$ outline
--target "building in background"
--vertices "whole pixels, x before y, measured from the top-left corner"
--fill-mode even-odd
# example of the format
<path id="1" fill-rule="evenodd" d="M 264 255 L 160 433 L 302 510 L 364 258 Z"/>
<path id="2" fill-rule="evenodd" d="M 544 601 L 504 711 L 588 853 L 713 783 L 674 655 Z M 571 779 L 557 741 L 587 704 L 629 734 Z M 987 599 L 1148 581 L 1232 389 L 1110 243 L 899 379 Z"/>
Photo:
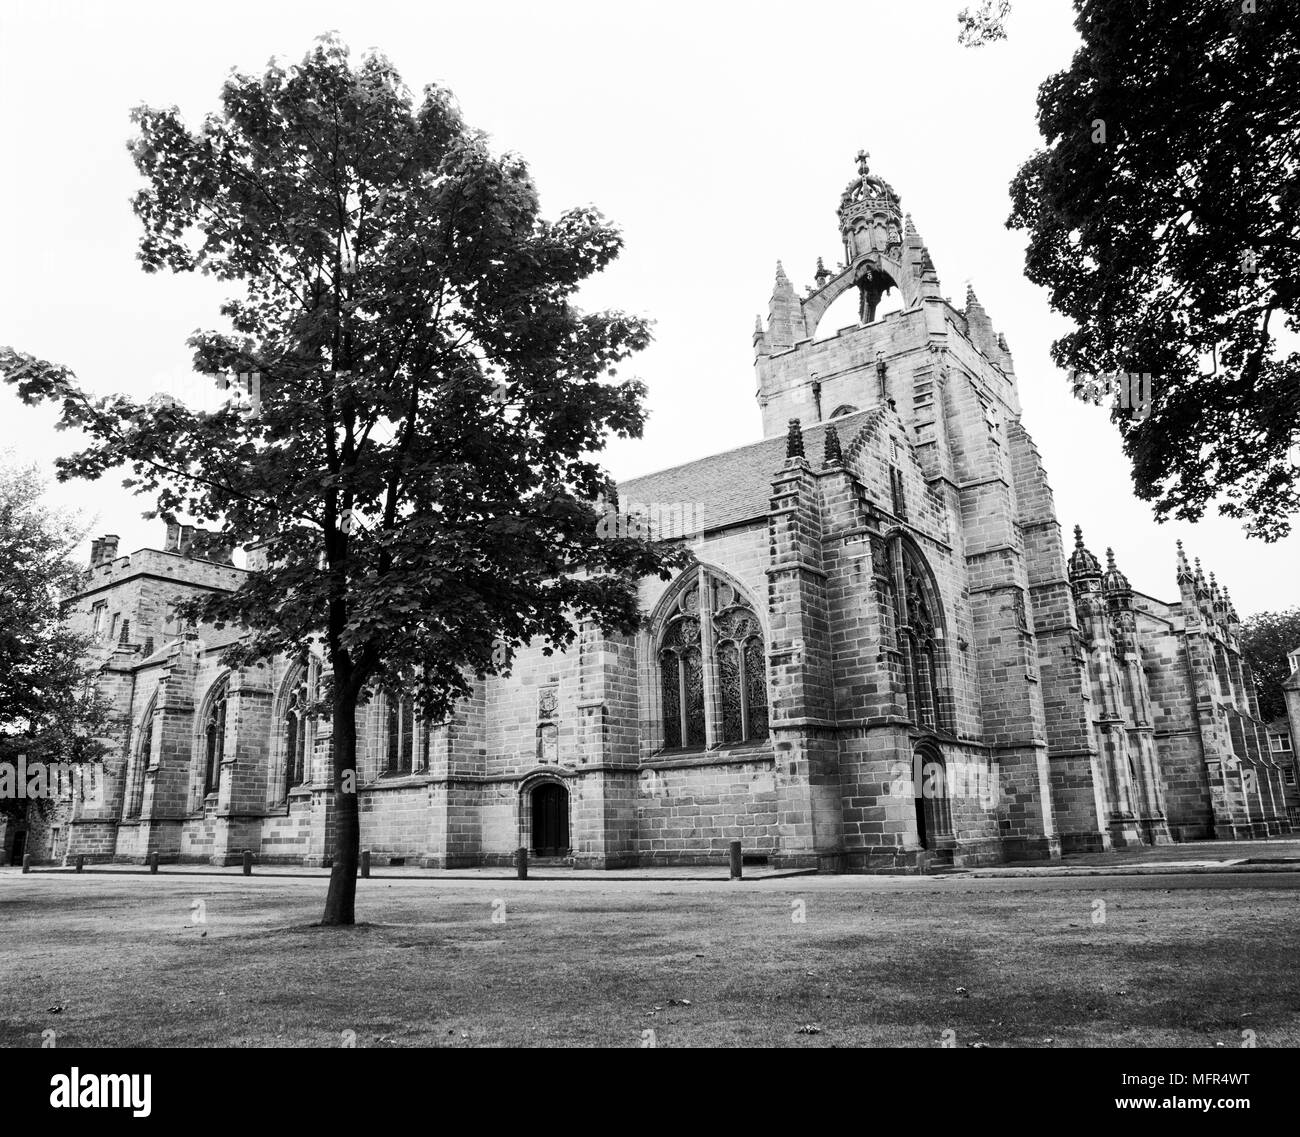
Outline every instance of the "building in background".
<path id="1" fill-rule="evenodd" d="M 865 154 L 837 206 L 843 262 L 818 269 L 801 296 L 779 263 L 768 312 L 752 334 L 762 438 L 750 445 L 636 479 L 619 488 L 659 537 L 685 539 L 699 563 L 672 582 L 643 581 L 644 631 L 624 638 L 585 624 L 569 653 L 520 652 L 508 677 L 486 679 L 446 724 L 423 724 L 403 691 L 381 692 L 358 717 L 362 844 L 378 862 L 443 867 L 509 863 L 518 847 L 587 867 L 725 862 L 730 841 L 771 865 L 839 871 L 917 871 L 1213 837 L 1268 837 L 1296 824 L 1295 788 L 1265 735 L 1229 596 L 1178 550 L 1170 602 L 1134 590 L 1108 549 L 1104 568 L 1078 531 L 1064 539 L 1043 461 L 1024 425 L 1011 350 L 971 290 L 960 309 L 945 296 L 930 253 L 892 187 L 869 171 Z M 307 714 L 323 667 L 320 658 L 276 659 L 231 671 L 219 659 L 229 633 L 181 628 L 168 614 L 172 599 L 201 589 L 238 589 L 247 569 L 190 556 L 188 533 L 171 529 L 164 548 L 117 556 L 115 544 L 97 544 L 83 589 L 69 601 L 71 617 L 98 634 L 101 683 L 114 704 L 117 724 L 102 806 L 77 805 L 67 823 L 69 856 L 233 862 L 248 848 L 266 862 L 324 864 L 334 838 L 330 725 Z M 857 320 L 835 331 L 821 324 L 840 295 L 857 298 Z M 877 318 L 883 296 L 894 290 L 901 308 Z"/>

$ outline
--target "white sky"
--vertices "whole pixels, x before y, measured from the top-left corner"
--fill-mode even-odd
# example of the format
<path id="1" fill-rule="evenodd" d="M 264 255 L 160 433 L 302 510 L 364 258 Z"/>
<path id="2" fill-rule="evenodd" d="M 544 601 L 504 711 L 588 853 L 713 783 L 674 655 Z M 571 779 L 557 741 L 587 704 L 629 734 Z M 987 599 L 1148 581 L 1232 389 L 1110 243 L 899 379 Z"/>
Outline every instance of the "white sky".
<path id="1" fill-rule="evenodd" d="M 300 59 L 318 33 L 337 28 L 357 54 L 372 45 L 388 53 L 413 91 L 434 80 L 453 89 L 469 122 L 529 160 L 548 215 L 591 201 L 625 231 L 622 258 L 582 295 L 588 307 L 617 306 L 656 318 L 656 343 L 625 369 L 648 382 L 650 419 L 643 440 L 612 444 L 606 463 L 620 480 L 759 439 L 750 343 L 754 314 L 765 313 L 778 257 L 800 291 L 811 280 L 816 257 L 841 258 L 835 210 L 859 147 L 872 152 L 872 169 L 893 184 L 931 251 L 945 292 L 961 305 L 968 279 L 1015 356 L 1027 427 L 1040 447 L 1067 535 L 1076 520 L 1099 557 L 1109 543 L 1137 589 L 1172 599 L 1175 537 L 1226 583 L 1241 614 L 1297 604 L 1300 534 L 1273 546 L 1249 540 L 1226 518 L 1157 527 L 1132 491 L 1129 470 L 1105 411 L 1075 402 L 1047 350 L 1065 326 L 1023 276 L 1023 236 L 1005 230 L 1010 178 L 1037 145 L 1036 88 L 1047 75 L 1066 66 L 1076 42 L 1068 0 L 1018 0 L 1004 42 L 971 50 L 958 46 L 956 12 L 970 0 L 856 0 L 846 3 L 572 3 L 356 2 L 88 3 L 0 0 L 0 225 L 0 342 L 67 364 L 95 391 L 177 390 L 191 379 L 185 339 L 197 327 L 221 327 L 216 305 L 231 289 L 208 279 L 144 274 L 134 259 L 139 227 L 127 203 L 138 182 L 125 147 L 133 104 L 178 105 L 192 123 L 215 106 L 227 70 L 259 71 L 273 54 Z M 108 479 L 53 488 L 53 500 L 82 508 L 95 533 L 117 532 L 124 552 L 160 542 L 161 524 L 138 517 L 146 504 Z M 53 415 L 24 408 L 5 387 L 0 390 L 0 447 L 47 465 L 74 440 L 51 429 Z"/>

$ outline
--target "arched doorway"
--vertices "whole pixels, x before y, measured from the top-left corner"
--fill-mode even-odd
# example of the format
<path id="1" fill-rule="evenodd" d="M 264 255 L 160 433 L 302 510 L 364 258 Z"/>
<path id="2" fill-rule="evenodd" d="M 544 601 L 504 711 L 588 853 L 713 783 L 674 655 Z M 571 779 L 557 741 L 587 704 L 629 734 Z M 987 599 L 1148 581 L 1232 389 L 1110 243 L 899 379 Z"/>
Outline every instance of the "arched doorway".
<path id="1" fill-rule="evenodd" d="M 569 848 L 569 793 L 562 785 L 552 782 L 545 782 L 533 789 L 531 796 L 532 839 L 531 848 L 534 855 L 540 857 L 554 857 L 567 855 Z"/>
<path id="2" fill-rule="evenodd" d="M 946 762 L 939 748 L 926 745 L 917 749 L 914 755 L 916 794 L 916 818 L 919 844 L 924 850 L 952 847 L 954 834 Z"/>

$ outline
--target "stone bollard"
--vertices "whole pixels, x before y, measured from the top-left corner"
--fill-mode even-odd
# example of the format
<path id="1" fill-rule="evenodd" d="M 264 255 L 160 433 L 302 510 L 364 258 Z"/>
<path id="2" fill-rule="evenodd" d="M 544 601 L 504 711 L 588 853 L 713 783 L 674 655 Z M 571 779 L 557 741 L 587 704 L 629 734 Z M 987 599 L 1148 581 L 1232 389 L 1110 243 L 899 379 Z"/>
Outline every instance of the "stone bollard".
<path id="1" fill-rule="evenodd" d="M 523 880 L 528 878 L 528 851 L 526 847 L 520 847 L 517 851 L 516 865 L 517 867 L 517 878 Z"/>
<path id="2" fill-rule="evenodd" d="M 84 866 L 84 855 L 77 855 L 75 862 L 75 871 L 79 873 L 83 872 Z"/>
<path id="3" fill-rule="evenodd" d="M 252 874 L 253 860 L 253 854 L 251 850 L 245 849 L 242 856 L 242 863 L 243 875 L 248 876 Z"/>
<path id="4" fill-rule="evenodd" d="M 31 864 L 32 858 L 30 853 L 24 853 L 22 861 L 22 872 L 26 874 L 31 872 Z"/>
<path id="5" fill-rule="evenodd" d="M 151 874 L 156 874 L 159 870 L 159 862 L 160 856 L 158 852 L 154 851 L 149 856 L 149 866 Z"/>
<path id="6" fill-rule="evenodd" d="M 360 865 L 360 877 L 367 880 L 370 876 L 371 854 L 369 850 L 365 850 L 361 852 Z"/>
<path id="7" fill-rule="evenodd" d="M 730 879 L 737 880 L 742 879 L 743 864 L 741 846 L 740 840 L 735 840 L 730 843 Z"/>

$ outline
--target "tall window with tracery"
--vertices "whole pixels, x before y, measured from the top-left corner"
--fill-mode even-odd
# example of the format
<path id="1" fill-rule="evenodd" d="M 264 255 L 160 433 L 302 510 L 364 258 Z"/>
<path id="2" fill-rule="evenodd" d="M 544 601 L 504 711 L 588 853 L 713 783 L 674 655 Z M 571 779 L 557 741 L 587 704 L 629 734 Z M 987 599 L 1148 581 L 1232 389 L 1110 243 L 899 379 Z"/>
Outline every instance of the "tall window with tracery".
<path id="1" fill-rule="evenodd" d="M 283 721 L 285 745 L 285 793 L 307 781 L 307 761 L 310 729 L 307 675 L 304 669 L 293 686 L 286 702 Z"/>
<path id="2" fill-rule="evenodd" d="M 691 581 L 681 589 L 665 620 L 658 653 L 662 700 L 665 749 L 704 747 L 708 742 L 707 717 L 711 705 L 720 730 L 717 744 L 764 740 L 768 735 L 766 659 L 761 625 L 752 607 L 728 581 L 694 570 Z M 705 691 L 706 651 L 717 679 L 716 693 Z M 712 635 L 702 636 L 701 576 Z"/>
<path id="3" fill-rule="evenodd" d="M 137 818 L 141 815 L 147 774 L 153 755 L 153 738 L 155 710 L 151 705 L 144 718 L 141 727 L 131 791 L 126 810 L 126 817 Z"/>
<path id="4" fill-rule="evenodd" d="M 227 712 L 228 681 L 223 679 L 209 702 L 203 725 L 204 767 L 203 792 L 205 796 L 218 792 L 221 764 L 224 755 Z"/>
<path id="5" fill-rule="evenodd" d="M 385 743 L 386 769 L 389 774 L 409 774 L 418 769 L 427 768 L 428 746 L 427 731 L 422 729 L 423 723 L 416 717 L 413 699 L 406 697 L 400 698 L 385 696 Z"/>
<path id="6" fill-rule="evenodd" d="M 889 541 L 873 540 L 873 554 L 876 558 L 877 594 L 881 609 L 883 645 L 897 650 L 907 699 L 909 717 L 916 725 L 936 729 L 951 729 L 941 691 L 945 688 L 942 651 L 943 623 L 937 593 L 930 580 L 929 570 L 912 545 L 897 535 Z"/>

